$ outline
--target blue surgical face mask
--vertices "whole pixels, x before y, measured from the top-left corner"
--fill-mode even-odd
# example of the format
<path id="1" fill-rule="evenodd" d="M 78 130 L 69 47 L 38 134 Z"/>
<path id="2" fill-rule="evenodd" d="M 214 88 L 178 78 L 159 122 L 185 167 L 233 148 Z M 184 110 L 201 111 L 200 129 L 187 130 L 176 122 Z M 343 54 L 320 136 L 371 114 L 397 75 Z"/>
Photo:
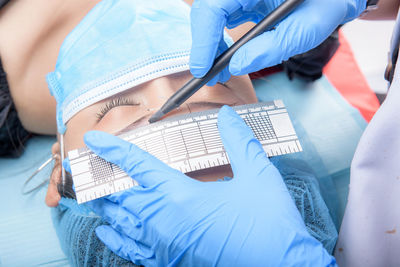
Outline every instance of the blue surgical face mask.
<path id="1" fill-rule="evenodd" d="M 61 47 L 55 70 L 47 75 L 47 81 L 51 92 L 57 102 L 57 122 L 58 130 L 62 135 L 66 129 L 66 124 L 71 117 L 84 108 L 99 101 L 153 79 L 171 74 L 188 70 L 189 57 L 191 45 L 190 20 L 190 7 L 181 0 L 103 0 L 92 9 L 89 13 L 67 37 Z M 225 42 L 231 44 L 229 37 L 225 36 Z"/>

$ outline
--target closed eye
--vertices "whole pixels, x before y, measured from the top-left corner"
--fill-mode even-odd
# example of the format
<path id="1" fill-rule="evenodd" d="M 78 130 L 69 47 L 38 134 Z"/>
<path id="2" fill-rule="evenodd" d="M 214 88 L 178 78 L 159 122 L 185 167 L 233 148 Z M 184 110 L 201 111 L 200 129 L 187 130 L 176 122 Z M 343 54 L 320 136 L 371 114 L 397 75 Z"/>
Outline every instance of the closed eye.
<path id="1" fill-rule="evenodd" d="M 140 104 L 141 103 L 137 102 L 130 98 L 121 97 L 117 97 L 112 99 L 108 102 L 101 108 L 99 113 L 96 114 L 97 120 L 97 122 L 100 122 L 105 115 L 111 110 L 116 107 L 121 106 L 139 106 Z"/>

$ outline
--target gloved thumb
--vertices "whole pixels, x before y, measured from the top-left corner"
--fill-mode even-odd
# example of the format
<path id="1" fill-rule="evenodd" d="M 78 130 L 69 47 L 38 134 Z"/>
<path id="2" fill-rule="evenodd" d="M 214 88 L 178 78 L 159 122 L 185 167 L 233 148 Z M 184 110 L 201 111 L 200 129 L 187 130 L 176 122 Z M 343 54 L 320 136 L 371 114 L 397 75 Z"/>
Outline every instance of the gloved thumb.
<path id="1" fill-rule="evenodd" d="M 261 144 L 254 136 L 252 130 L 248 127 L 240 116 L 231 108 L 227 106 L 223 106 L 218 113 L 218 127 L 222 141 L 229 158 L 234 176 L 242 176 L 240 172 L 244 173 L 254 172 L 259 173 L 271 164 Z"/>

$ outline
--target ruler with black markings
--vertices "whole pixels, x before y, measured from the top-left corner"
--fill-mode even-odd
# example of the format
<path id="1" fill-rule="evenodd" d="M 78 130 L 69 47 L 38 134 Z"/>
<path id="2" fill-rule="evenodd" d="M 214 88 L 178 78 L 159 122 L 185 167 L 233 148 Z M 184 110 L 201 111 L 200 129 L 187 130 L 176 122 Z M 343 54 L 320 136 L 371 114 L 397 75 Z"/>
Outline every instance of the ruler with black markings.
<path id="1" fill-rule="evenodd" d="M 230 164 L 217 128 L 217 120 L 218 108 L 201 112 L 187 114 L 173 117 L 142 127 L 133 130 L 120 136 L 124 139 L 135 144 L 142 149 L 150 153 L 171 167 L 185 173 Z M 259 140 L 268 156 L 275 156 L 302 151 L 301 146 L 286 109 L 281 99 L 275 101 L 252 104 L 233 107 L 251 129 L 255 136 Z M 138 184 L 116 165 L 107 162 L 85 147 L 71 151 L 68 154 L 78 203 L 82 203 L 120 191 L 130 188 Z"/>

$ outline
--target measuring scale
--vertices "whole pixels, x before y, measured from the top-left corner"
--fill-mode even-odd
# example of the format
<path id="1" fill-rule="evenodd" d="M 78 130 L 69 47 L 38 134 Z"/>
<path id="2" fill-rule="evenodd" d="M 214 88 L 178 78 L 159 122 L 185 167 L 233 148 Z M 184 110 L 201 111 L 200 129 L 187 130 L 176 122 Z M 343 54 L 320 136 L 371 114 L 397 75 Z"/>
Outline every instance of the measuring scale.
<path id="1" fill-rule="evenodd" d="M 135 129 L 119 136 L 123 139 L 132 143 L 156 157 L 171 167 L 185 173 L 229 164 L 229 160 L 220 138 L 217 126 L 218 109 L 214 109 L 200 112 L 171 117 L 158 122 Z M 255 136 L 259 140 L 268 156 L 274 156 L 303 151 L 284 104 L 280 99 L 273 101 L 232 107 L 252 130 Z M 138 184 L 116 165 L 108 162 L 96 155 L 86 147 L 68 152 L 77 201 L 79 204 L 130 188 Z"/>

